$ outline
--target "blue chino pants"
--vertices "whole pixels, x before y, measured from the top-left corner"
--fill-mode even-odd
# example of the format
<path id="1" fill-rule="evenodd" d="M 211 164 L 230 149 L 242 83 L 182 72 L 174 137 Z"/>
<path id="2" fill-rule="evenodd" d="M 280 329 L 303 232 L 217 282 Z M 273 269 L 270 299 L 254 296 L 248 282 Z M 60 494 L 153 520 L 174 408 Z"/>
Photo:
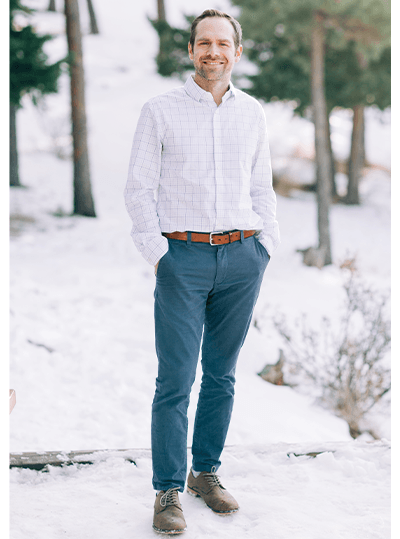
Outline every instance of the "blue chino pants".
<path id="1" fill-rule="evenodd" d="M 230 421 L 234 397 L 235 369 L 240 349 L 244 343 L 269 257 L 267 251 L 254 236 L 233 243 L 220 246 L 192 242 L 188 233 L 188 241 L 169 239 L 169 250 L 160 260 L 157 272 L 155 295 L 155 340 L 158 359 L 158 373 L 152 409 L 151 435 L 152 439 L 153 488 L 160 491 L 177 486 L 183 493 L 187 471 L 187 435 L 188 423 L 187 412 L 192 385 L 194 381 L 201 344 L 202 379 L 195 420 L 192 448 L 192 468 L 198 471 L 210 471 L 214 467 L 218 469 Z"/>

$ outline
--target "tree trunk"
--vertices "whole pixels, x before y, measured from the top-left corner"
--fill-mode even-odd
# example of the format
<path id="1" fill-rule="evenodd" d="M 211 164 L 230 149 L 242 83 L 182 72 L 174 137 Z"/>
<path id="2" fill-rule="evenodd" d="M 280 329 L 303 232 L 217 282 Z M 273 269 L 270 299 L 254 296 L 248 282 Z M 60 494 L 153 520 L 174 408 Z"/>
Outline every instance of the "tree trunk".
<path id="1" fill-rule="evenodd" d="M 92 1 L 93 0 L 87 0 L 88 9 L 90 18 L 90 33 L 93 34 L 99 34 L 99 32 L 96 17 L 93 6 Z"/>
<path id="2" fill-rule="evenodd" d="M 327 136 L 328 147 L 331 165 L 331 182 L 332 180 L 331 189 L 331 195 L 332 199 L 338 198 L 338 195 L 335 180 L 336 170 L 333 152 L 331 140 L 331 136 L 329 118 L 329 112 L 328 112 L 327 120 L 326 124 L 327 130 L 326 138 Z M 319 181 L 318 174 L 318 166 L 317 168 L 316 174 L 317 176 L 315 186 L 314 186 L 317 191 L 317 185 Z"/>
<path id="3" fill-rule="evenodd" d="M 166 60 L 166 54 L 165 49 L 166 51 L 165 43 L 168 38 L 169 37 L 166 35 L 165 30 L 159 33 L 159 52 L 157 57 L 157 61 L 158 65 L 162 65 Z M 158 21 L 166 21 L 165 7 L 164 0 L 157 0 Z"/>
<path id="4" fill-rule="evenodd" d="M 327 265 L 332 263 L 330 236 L 329 213 L 331 201 L 332 179 L 332 166 L 330 154 L 329 129 L 324 80 L 324 29 L 318 15 L 315 15 L 312 33 L 311 60 L 311 88 L 313 111 L 315 130 L 315 143 L 317 174 L 318 179 L 317 186 L 318 220 L 318 226 L 319 240 L 318 253 L 319 265 Z"/>
<path id="5" fill-rule="evenodd" d="M 158 19 L 159 20 L 166 20 L 165 7 L 164 0 L 157 0 Z"/>
<path id="6" fill-rule="evenodd" d="M 361 155 L 362 165 L 363 167 L 366 166 L 366 161 L 365 142 L 365 109 L 364 112 L 362 116 L 362 121 L 363 125 L 362 128 L 361 147 Z"/>
<path id="7" fill-rule="evenodd" d="M 55 0 L 50 0 L 48 8 L 48 11 L 56 12 L 56 4 Z"/>
<path id="8" fill-rule="evenodd" d="M 21 186 L 19 178 L 19 165 L 17 145 L 16 118 L 16 114 L 18 107 L 10 102 L 10 142 L 10 163 L 9 170 L 10 176 L 9 180 L 10 182 L 10 186 Z"/>
<path id="9" fill-rule="evenodd" d="M 327 134 L 326 134 L 328 145 L 329 155 L 330 159 L 331 175 L 331 195 L 332 199 L 336 199 L 338 195 L 336 187 L 335 178 L 336 173 L 334 156 L 333 153 L 331 138 L 330 126 L 329 119 L 329 112 L 327 112 L 327 120 L 326 124 L 327 128 Z"/>
<path id="10" fill-rule="evenodd" d="M 347 194 L 344 200 L 346 204 L 359 204 L 359 181 L 364 163 L 363 139 L 364 127 L 364 105 L 359 105 L 354 107 L 353 108 L 353 125 L 350 156 L 348 171 L 348 185 Z"/>
<path id="11" fill-rule="evenodd" d="M 71 113 L 72 121 L 74 176 L 73 182 L 74 190 L 74 214 L 95 217 L 95 212 L 91 189 L 87 136 L 85 101 L 84 75 L 82 53 L 82 45 L 79 14 L 78 0 L 65 0 L 66 26 L 69 53 L 71 57 L 70 64 Z"/>

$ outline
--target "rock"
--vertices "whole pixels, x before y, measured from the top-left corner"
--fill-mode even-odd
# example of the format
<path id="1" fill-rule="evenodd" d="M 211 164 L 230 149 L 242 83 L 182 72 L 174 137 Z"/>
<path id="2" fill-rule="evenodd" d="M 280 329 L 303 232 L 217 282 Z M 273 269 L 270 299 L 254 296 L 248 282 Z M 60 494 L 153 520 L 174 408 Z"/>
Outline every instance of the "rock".
<path id="1" fill-rule="evenodd" d="M 282 350 L 280 350 L 278 363 L 271 365 L 267 364 L 258 375 L 265 380 L 275 385 L 286 385 L 284 382 L 284 375 L 282 369 L 285 359 L 284 354 Z"/>
<path id="2" fill-rule="evenodd" d="M 297 251 L 303 255 L 303 263 L 307 266 L 313 267 L 317 267 L 318 269 L 322 269 L 325 263 L 325 257 L 326 255 L 324 250 L 317 248 L 311 247 L 306 249 L 297 249 Z"/>

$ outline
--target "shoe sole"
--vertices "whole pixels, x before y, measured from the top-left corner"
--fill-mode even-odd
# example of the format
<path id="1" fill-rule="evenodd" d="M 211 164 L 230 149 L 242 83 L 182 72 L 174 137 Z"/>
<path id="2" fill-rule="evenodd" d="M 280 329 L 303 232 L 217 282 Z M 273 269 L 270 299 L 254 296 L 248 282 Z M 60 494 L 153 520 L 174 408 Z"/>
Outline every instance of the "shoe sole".
<path id="1" fill-rule="evenodd" d="M 182 529 L 174 530 L 163 530 L 159 529 L 153 525 L 153 530 L 157 532 L 158 533 L 166 535 L 177 535 L 181 534 L 186 531 L 187 528 L 186 527 Z"/>
<path id="2" fill-rule="evenodd" d="M 204 499 L 200 494 L 193 490 L 189 487 L 187 487 L 187 493 L 193 497 L 197 498 L 201 498 L 207 506 L 208 507 L 216 514 L 222 516 L 227 516 L 235 513 L 240 509 L 235 509 L 230 511 L 222 512 L 217 511 L 213 509 L 210 505 L 208 505 Z"/>

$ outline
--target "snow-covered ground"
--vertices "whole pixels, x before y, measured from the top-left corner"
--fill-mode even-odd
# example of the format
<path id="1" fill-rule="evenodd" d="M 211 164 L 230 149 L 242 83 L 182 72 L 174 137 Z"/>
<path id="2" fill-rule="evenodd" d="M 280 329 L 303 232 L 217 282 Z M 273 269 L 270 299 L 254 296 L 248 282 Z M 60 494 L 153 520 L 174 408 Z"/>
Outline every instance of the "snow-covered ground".
<path id="1" fill-rule="evenodd" d="M 10 386 L 16 390 L 17 404 L 10 417 L 10 452 L 130 448 L 137 467 L 112 452 L 101 454 L 93 466 L 76 465 L 43 473 L 30 470 L 11 470 L 10 538 L 153 538 L 150 444 L 150 410 L 157 367 L 154 349 L 152 310 L 154 271 L 137 253 L 129 235 L 131 225 L 122 201 L 131 143 L 140 108 L 147 99 L 182 82 L 157 76 L 153 59 L 157 50 L 157 36 L 145 17 L 155 15 L 156 1 L 149 7 L 143 2 L 122 0 L 118 3 L 96 0 L 95 5 L 101 35 L 84 37 L 84 48 L 91 171 L 97 218 L 72 217 L 72 164 L 70 159 L 68 78 L 63 75 L 59 94 L 48 97 L 39 110 L 27 101 L 18 118 L 21 181 L 27 188 L 11 190 L 12 234 L 10 248 Z M 269 320 L 277 310 L 294 319 L 304 312 L 316 322 L 323 314 L 335 318 L 343 300 L 343 271 L 338 266 L 344 259 L 355 257 L 361 275 L 381 290 L 390 289 L 390 155 L 390 113 L 383 116 L 372 109 L 367 114 L 367 160 L 376 166 L 361 183 L 362 205 L 358 207 L 338 205 L 331 207 L 331 229 L 334 264 L 321 270 L 305 267 L 296 249 L 317 245 L 316 206 L 313 194 L 297 191 L 289 198 L 278 196 L 278 216 L 283 241 L 267 270 L 255 317 L 264 320 L 262 333 L 251 327 L 238 364 L 235 408 L 220 472 L 223 480 L 242 505 L 239 514 L 220 519 L 185 493 L 181 498 L 188 525 L 187 538 L 226 537 L 317 539 L 387 539 L 390 535 L 390 411 L 387 405 L 369 420 L 383 440 L 376 443 L 366 438 L 353 442 L 346 423 L 292 388 L 269 385 L 256 375 L 267 363 L 277 362 L 281 343 Z M 265 106 L 273 159 L 312 152 L 313 128 L 309 121 L 293 117 L 289 106 L 278 103 Z M 63 14 L 40 13 L 35 16 L 39 29 L 60 34 L 46 49 L 54 61 L 66 53 Z M 332 122 L 334 152 L 342 159 L 348 155 L 351 120 L 345 110 L 335 115 Z M 179 25 L 182 11 L 194 14 L 209 6 L 207 1 L 171 0 L 166 3 L 168 20 Z M 188 417 L 192 428 L 199 386 L 199 375 L 194 387 Z M 315 458 L 287 456 L 290 452 L 299 453 L 328 450 Z M 80 2 L 83 28 L 87 27 L 86 2 Z M 47 7 L 47 0 L 29 0 L 31 6 Z M 229 10 L 228 0 L 219 0 L 214 6 Z"/>
<path id="2" fill-rule="evenodd" d="M 187 524 L 187 532 L 183 535 L 189 539 L 215 538 L 306 539 L 385 539 L 390 537 L 389 502 L 389 487 L 390 449 L 386 443 L 367 444 L 367 442 L 330 444 L 335 452 L 326 452 L 315 458 L 288 456 L 290 452 L 304 452 L 321 444 L 301 444 L 247 445 L 224 449 L 224 484 L 239 498 L 241 509 L 236 515 L 224 517 L 213 514 L 202 501 L 183 493 L 180 497 Z M 29 470 L 13 471 L 11 489 L 11 539 L 67 538 L 72 539 L 137 539 L 154 538 L 156 534 L 150 529 L 154 496 L 148 481 L 151 474 L 151 463 L 149 452 L 131 451 L 137 466 L 113 454 L 91 465 L 60 468 L 52 467 L 48 474 Z"/>

